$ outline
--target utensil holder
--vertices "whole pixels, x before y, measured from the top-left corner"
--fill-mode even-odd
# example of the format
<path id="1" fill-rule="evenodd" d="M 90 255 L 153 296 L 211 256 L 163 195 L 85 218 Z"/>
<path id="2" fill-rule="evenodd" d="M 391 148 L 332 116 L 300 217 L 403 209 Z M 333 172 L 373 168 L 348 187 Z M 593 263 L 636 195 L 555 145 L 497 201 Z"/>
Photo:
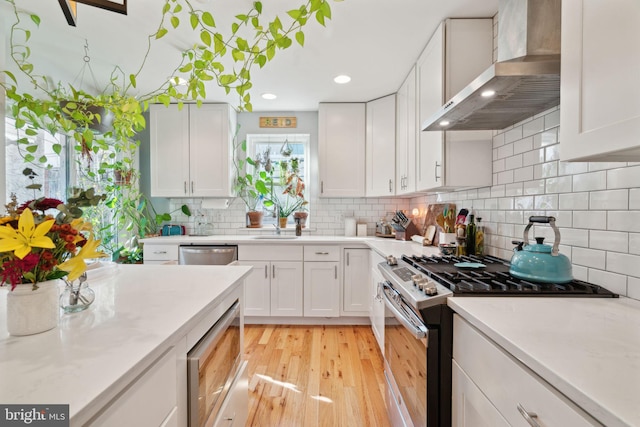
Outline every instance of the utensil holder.
<path id="1" fill-rule="evenodd" d="M 409 222 L 405 229 L 403 231 L 397 230 L 395 232 L 396 236 L 396 240 L 400 240 L 407 241 L 411 240 L 411 236 L 415 235 L 420 234 L 419 230 L 417 228 L 413 223 L 414 222 Z"/>

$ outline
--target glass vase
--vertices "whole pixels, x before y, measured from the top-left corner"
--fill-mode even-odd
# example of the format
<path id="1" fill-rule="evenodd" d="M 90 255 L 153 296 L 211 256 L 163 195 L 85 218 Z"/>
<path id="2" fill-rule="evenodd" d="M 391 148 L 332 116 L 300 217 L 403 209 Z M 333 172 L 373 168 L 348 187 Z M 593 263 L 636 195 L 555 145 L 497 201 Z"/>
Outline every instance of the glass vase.
<path id="1" fill-rule="evenodd" d="M 66 286 L 60 296 L 60 306 L 66 313 L 72 313 L 82 311 L 88 308 L 95 300 L 95 294 L 86 281 L 75 281 L 71 282 L 66 282 Z"/>

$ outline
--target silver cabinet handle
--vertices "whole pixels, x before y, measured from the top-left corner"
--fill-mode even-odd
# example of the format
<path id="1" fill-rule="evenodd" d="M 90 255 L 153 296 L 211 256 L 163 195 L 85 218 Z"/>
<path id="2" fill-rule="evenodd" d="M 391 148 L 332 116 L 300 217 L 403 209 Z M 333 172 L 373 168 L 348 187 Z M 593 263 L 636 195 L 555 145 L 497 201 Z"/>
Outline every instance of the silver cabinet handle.
<path id="1" fill-rule="evenodd" d="M 392 190 L 392 179 L 389 179 L 389 191 L 391 194 Z"/>
<path id="2" fill-rule="evenodd" d="M 523 404 L 518 403 L 517 408 L 520 413 L 527 422 L 531 427 L 540 427 L 540 424 L 534 419 L 538 417 L 536 413 L 527 411 L 522 405 Z"/>
<path id="3" fill-rule="evenodd" d="M 338 277 L 338 275 L 337 266 L 334 266 L 334 271 L 335 273 L 334 276 L 336 280 Z"/>
<path id="4" fill-rule="evenodd" d="M 153 254 L 165 254 L 168 252 L 166 251 L 154 251 Z"/>
<path id="5" fill-rule="evenodd" d="M 441 166 L 436 160 L 434 169 L 435 177 L 435 181 L 437 181 L 441 178 L 438 176 L 437 169 L 437 168 Z"/>
<path id="6" fill-rule="evenodd" d="M 265 279 L 269 278 L 268 277 L 268 265 L 265 265 Z"/>
<path id="7" fill-rule="evenodd" d="M 321 181 L 321 194 L 325 193 L 324 192 L 324 183 L 325 182 Z"/>
<path id="8" fill-rule="evenodd" d="M 329 255 L 329 252 L 315 252 L 316 255 Z"/>
<path id="9" fill-rule="evenodd" d="M 184 181 L 184 194 L 187 194 L 187 181 Z"/>
<path id="10" fill-rule="evenodd" d="M 346 255 L 347 255 L 346 263 L 348 267 L 350 264 L 350 254 L 348 251 Z"/>
<path id="11" fill-rule="evenodd" d="M 191 193 L 195 192 L 194 191 L 194 181 L 191 181 Z"/>
<path id="12" fill-rule="evenodd" d="M 273 278 L 277 277 L 275 275 L 275 265 L 272 265 L 272 278 Z"/>

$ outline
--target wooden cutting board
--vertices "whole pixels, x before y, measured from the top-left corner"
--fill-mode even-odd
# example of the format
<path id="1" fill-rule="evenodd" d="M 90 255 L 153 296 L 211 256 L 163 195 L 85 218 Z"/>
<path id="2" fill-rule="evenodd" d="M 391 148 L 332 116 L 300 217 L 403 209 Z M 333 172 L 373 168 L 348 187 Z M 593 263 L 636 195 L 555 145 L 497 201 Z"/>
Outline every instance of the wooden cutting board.
<path id="1" fill-rule="evenodd" d="M 440 214 L 444 212 L 445 207 L 449 206 L 449 210 L 454 210 L 454 218 L 457 214 L 456 205 L 452 203 L 446 203 L 442 204 L 432 204 L 427 207 L 427 211 L 425 217 L 423 233 L 424 236 L 429 226 L 431 225 L 435 226 L 436 230 L 435 236 L 432 241 L 432 245 L 437 246 L 439 243 L 439 233 L 443 231 L 436 223 L 436 217 Z"/>

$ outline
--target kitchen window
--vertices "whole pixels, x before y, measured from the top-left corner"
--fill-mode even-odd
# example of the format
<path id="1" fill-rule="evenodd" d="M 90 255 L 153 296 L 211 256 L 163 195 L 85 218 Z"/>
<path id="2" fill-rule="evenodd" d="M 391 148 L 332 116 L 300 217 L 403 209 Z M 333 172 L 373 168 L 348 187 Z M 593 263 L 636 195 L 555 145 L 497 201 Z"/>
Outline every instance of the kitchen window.
<path id="1" fill-rule="evenodd" d="M 310 134 L 247 134 L 247 152 L 254 159 L 265 160 L 267 154 L 271 161 L 274 186 L 273 193 L 281 199 L 288 196 L 281 195 L 285 189 L 284 170 L 296 169 L 298 175 L 305 184 L 305 200 L 309 201 L 309 171 L 308 167 L 309 163 L 308 157 L 310 144 Z M 263 207 L 265 214 L 263 224 L 276 224 L 275 211 L 272 207 L 267 208 Z M 293 214 L 288 218 L 288 224 L 294 224 Z M 310 211 L 310 204 L 306 203 L 305 209 Z M 264 168 L 264 162 L 260 167 Z"/>

